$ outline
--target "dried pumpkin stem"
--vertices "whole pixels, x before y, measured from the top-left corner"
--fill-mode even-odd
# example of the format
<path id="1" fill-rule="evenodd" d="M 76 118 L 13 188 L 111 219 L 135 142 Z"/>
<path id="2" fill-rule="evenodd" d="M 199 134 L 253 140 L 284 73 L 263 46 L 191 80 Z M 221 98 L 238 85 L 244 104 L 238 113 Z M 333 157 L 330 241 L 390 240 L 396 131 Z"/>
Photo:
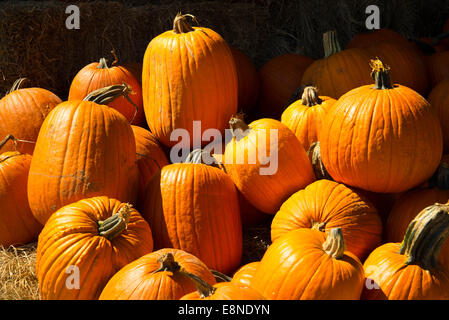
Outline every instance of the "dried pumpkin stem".
<path id="1" fill-rule="evenodd" d="M 337 32 L 334 30 L 327 32 L 323 34 L 323 40 L 324 54 L 325 58 L 327 58 L 334 54 L 335 54 L 341 51 L 341 47 L 337 37 Z"/>
<path id="2" fill-rule="evenodd" d="M 325 232 L 325 227 L 326 223 L 324 222 L 317 222 L 312 219 L 311 224 L 311 228 L 312 230 L 316 230 L 321 232 Z"/>
<path id="3" fill-rule="evenodd" d="M 189 154 L 185 160 L 184 163 L 197 164 L 203 164 L 207 165 L 221 169 L 225 171 L 224 166 L 217 161 L 212 155 L 211 152 L 209 152 L 203 149 L 197 148 L 199 149 L 195 149 L 191 152 Z"/>
<path id="4" fill-rule="evenodd" d="M 311 107 L 316 105 L 320 105 L 323 101 L 322 100 L 318 95 L 317 89 L 314 87 L 310 86 L 305 88 L 304 89 L 301 100 L 303 105 Z"/>
<path id="5" fill-rule="evenodd" d="M 184 15 L 179 12 L 176 16 L 173 23 L 173 32 L 176 34 L 188 33 L 189 32 L 194 31 L 194 29 L 187 21 L 187 17 L 190 17 L 194 22 L 198 24 L 196 17 L 190 14 L 184 14 Z"/>
<path id="6" fill-rule="evenodd" d="M 429 269 L 437 267 L 438 263 L 438 255 L 442 246 L 449 235 L 449 206 L 437 203 L 422 210 L 409 225 L 401 245 L 399 252 L 407 257 L 405 264 L 416 264 L 425 269 Z"/>
<path id="7" fill-rule="evenodd" d="M 114 60 L 111 64 L 111 66 L 115 66 L 118 62 L 118 57 L 114 48 L 113 50 L 112 48 L 111 53 L 114 57 Z"/>
<path id="8" fill-rule="evenodd" d="M 307 151 L 307 154 L 312 165 L 315 174 L 316 180 L 320 180 L 324 179 L 333 181 L 333 179 L 327 171 L 322 161 L 321 156 L 320 146 L 320 142 L 317 141 L 312 143 Z"/>
<path id="9" fill-rule="evenodd" d="M 95 68 L 100 69 L 107 69 L 109 68 L 107 64 L 107 60 L 104 58 L 100 58 L 98 66 Z"/>
<path id="10" fill-rule="evenodd" d="M 376 58 L 375 60 L 371 60 L 370 65 L 372 69 L 371 76 L 374 80 L 375 84 L 374 88 L 380 90 L 387 89 L 391 89 L 393 88 L 390 76 L 389 71 L 390 68 L 388 66 L 384 65 L 380 59 Z"/>
<path id="11" fill-rule="evenodd" d="M 234 137 L 238 138 L 236 139 L 241 139 L 248 135 L 250 128 L 245 122 L 244 119 L 244 115 L 242 114 L 238 114 L 234 116 L 229 120 L 229 122 L 230 128 Z"/>
<path id="12" fill-rule="evenodd" d="M 29 80 L 26 78 L 19 78 L 14 82 L 12 87 L 11 88 L 7 93 L 8 94 L 21 88 L 22 88 L 23 84 Z"/>
<path id="13" fill-rule="evenodd" d="M 35 144 L 35 142 L 21 139 L 15 138 L 13 135 L 9 134 L 1 141 L 0 142 L 0 148 L 1 150 L 8 141 L 13 141 L 16 152 L 17 150 L 17 142 L 19 142 Z"/>
<path id="14" fill-rule="evenodd" d="M 327 236 L 326 240 L 323 244 L 323 250 L 334 259 L 339 259 L 343 258 L 346 247 L 341 228 L 337 227 L 339 228 L 332 228 L 329 232 Z"/>
<path id="15" fill-rule="evenodd" d="M 99 235 L 111 240 L 121 233 L 122 231 L 126 230 L 129 220 L 132 208 L 132 205 L 127 203 L 115 214 L 103 221 L 98 221 L 99 229 L 98 227 Z"/>
<path id="16" fill-rule="evenodd" d="M 214 276 L 217 281 L 222 282 L 229 282 L 233 279 L 232 278 L 220 272 L 215 270 L 211 270 L 211 272 Z"/>

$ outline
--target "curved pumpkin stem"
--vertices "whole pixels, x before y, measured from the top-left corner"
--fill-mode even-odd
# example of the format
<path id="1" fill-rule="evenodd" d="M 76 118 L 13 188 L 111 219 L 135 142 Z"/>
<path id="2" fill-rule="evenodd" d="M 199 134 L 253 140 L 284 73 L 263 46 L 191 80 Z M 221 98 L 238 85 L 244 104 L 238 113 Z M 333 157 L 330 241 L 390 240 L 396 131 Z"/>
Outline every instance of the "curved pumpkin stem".
<path id="1" fill-rule="evenodd" d="M 330 256 L 335 259 L 339 259 L 343 258 L 346 247 L 341 228 L 339 227 L 337 228 L 332 228 L 329 232 L 327 236 L 326 240 L 323 244 L 323 250 Z"/>
<path id="2" fill-rule="evenodd" d="M 374 88 L 379 90 L 386 89 L 391 89 L 393 88 L 390 77 L 389 72 L 390 69 L 389 66 L 383 64 L 381 60 L 378 58 L 374 59 L 376 60 L 371 60 L 370 65 L 372 69 L 371 76 L 374 80 L 375 82 L 375 86 Z"/>
<path id="3" fill-rule="evenodd" d="M 213 157 L 211 153 L 206 151 L 203 149 L 197 148 L 199 149 L 195 149 L 191 152 L 189 154 L 185 160 L 184 163 L 198 164 L 203 164 L 207 165 L 221 169 L 226 172 L 226 170 L 222 163 L 220 163 Z"/>
<path id="4" fill-rule="evenodd" d="M 30 81 L 26 78 L 19 78 L 14 82 L 12 87 L 11 88 L 7 93 L 8 94 L 21 88 L 25 82 Z"/>
<path id="5" fill-rule="evenodd" d="M 432 188 L 436 187 L 441 190 L 448 190 L 449 188 L 449 155 L 445 155 L 441 161 L 439 166 L 437 170 L 434 175 L 433 175 L 429 181 L 429 187 Z"/>
<path id="6" fill-rule="evenodd" d="M 229 282 L 233 279 L 232 278 L 218 271 L 214 270 L 210 270 L 211 272 L 214 276 L 218 283 L 219 282 Z"/>
<path id="7" fill-rule="evenodd" d="M 333 179 L 327 171 L 322 161 L 321 157 L 320 146 L 320 142 L 317 141 L 312 143 L 307 151 L 307 154 L 312 165 L 315 174 L 316 180 L 320 180 L 325 179 L 333 181 Z"/>
<path id="8" fill-rule="evenodd" d="M 229 122 L 230 128 L 234 137 L 239 140 L 243 138 L 248 135 L 250 128 L 245 122 L 244 119 L 244 115 L 243 113 L 239 113 L 235 115 L 230 118 Z"/>
<path id="9" fill-rule="evenodd" d="M 14 145 L 15 151 L 17 151 L 17 142 L 30 143 L 35 144 L 36 142 L 20 139 L 14 137 L 13 135 L 9 134 L 1 141 L 0 142 L 0 151 L 8 141 L 13 141 Z"/>
<path id="10" fill-rule="evenodd" d="M 107 64 L 107 60 L 103 57 L 101 58 L 100 58 L 98 66 L 95 68 L 100 69 L 107 69 L 109 68 Z"/>
<path id="11" fill-rule="evenodd" d="M 303 105 L 310 107 L 317 105 L 319 105 L 323 102 L 321 98 L 318 95 L 317 89 L 312 86 L 311 86 L 304 88 L 304 89 L 301 100 Z"/>
<path id="12" fill-rule="evenodd" d="M 112 62 L 111 66 L 115 66 L 118 62 L 118 60 L 119 60 L 117 55 L 115 49 L 113 49 L 112 48 L 111 53 L 114 57 L 114 61 Z"/>
<path id="13" fill-rule="evenodd" d="M 449 206 L 437 203 L 422 210 L 409 225 L 401 245 L 399 252 L 407 257 L 405 264 L 416 264 L 427 270 L 437 267 L 438 263 L 438 255 L 442 246 L 449 235 Z"/>
<path id="14" fill-rule="evenodd" d="M 323 39 L 324 57 L 327 58 L 334 54 L 338 53 L 342 50 L 339 42 L 337 38 L 337 32 L 334 30 L 327 32 L 323 34 Z"/>
<path id="15" fill-rule="evenodd" d="M 103 221 L 98 221 L 99 229 L 98 227 L 99 235 L 111 240 L 117 236 L 123 231 L 126 230 L 129 220 L 131 212 L 132 205 L 127 203 L 115 214 Z"/>
<path id="16" fill-rule="evenodd" d="M 189 32 L 194 31 L 194 29 L 187 21 L 187 17 L 190 17 L 197 25 L 198 23 L 196 17 L 190 14 L 184 14 L 184 15 L 179 12 L 176 16 L 173 23 L 173 32 L 176 34 L 188 33 Z"/>

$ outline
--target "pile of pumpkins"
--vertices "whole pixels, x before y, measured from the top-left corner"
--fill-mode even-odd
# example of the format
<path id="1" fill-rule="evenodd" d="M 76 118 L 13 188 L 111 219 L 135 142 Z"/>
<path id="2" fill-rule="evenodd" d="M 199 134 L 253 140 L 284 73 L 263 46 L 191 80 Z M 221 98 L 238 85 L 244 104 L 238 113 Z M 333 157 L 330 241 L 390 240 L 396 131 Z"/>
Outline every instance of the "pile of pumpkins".
<path id="1" fill-rule="evenodd" d="M 335 30 L 323 34 L 324 57 L 318 60 L 292 53 L 273 58 L 257 71 L 248 56 L 230 46 L 213 30 L 191 24 L 192 15 L 177 14 L 172 29 L 150 40 L 141 64 L 118 65 L 117 58 L 110 66 L 105 59 L 87 65 L 74 76 L 66 102 L 44 88 L 23 88 L 24 79 L 19 79 L 0 102 L 0 187 L 0 245 L 7 246 L 38 241 L 36 268 L 41 299 L 218 299 L 244 300 L 301 299 L 449 299 L 449 188 L 448 179 L 449 157 L 444 155 L 449 148 L 449 46 L 442 41 L 431 55 L 424 54 L 418 46 L 394 31 L 384 29 L 358 35 L 342 50 Z M 201 121 L 201 131 L 231 129 L 232 139 L 216 143 L 223 152 L 208 151 L 209 140 L 196 145 L 191 137 L 185 147 L 192 151 L 182 162 L 172 163 L 170 154 L 176 144 L 171 133 L 180 128 L 194 137 L 194 121 Z M 271 244 L 259 261 L 242 265 L 243 227 L 271 219 Z M 260 159 L 253 163 L 246 160 L 261 154 L 276 154 L 276 170 L 267 175 L 260 172 L 269 165 Z"/>

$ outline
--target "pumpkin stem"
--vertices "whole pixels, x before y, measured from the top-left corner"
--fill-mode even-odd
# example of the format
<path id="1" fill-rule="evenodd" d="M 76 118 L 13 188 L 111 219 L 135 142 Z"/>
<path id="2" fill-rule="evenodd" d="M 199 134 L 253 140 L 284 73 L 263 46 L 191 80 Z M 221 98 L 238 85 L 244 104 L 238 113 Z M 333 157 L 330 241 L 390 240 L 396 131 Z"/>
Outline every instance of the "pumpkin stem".
<path id="1" fill-rule="evenodd" d="M 374 80 L 375 82 L 375 86 L 374 88 L 379 90 L 384 89 L 392 89 L 393 87 L 391 81 L 391 79 L 389 73 L 390 67 L 386 65 L 384 65 L 380 59 L 376 58 L 375 60 L 371 60 L 370 65 L 372 69 L 371 76 Z"/>
<path id="2" fill-rule="evenodd" d="M 311 224 L 312 225 L 311 228 L 312 230 L 316 230 L 321 232 L 325 232 L 325 227 L 326 223 L 324 222 L 317 222 L 312 219 Z"/>
<path id="3" fill-rule="evenodd" d="M 229 122 L 230 128 L 234 137 L 239 140 L 243 138 L 248 135 L 250 129 L 248 125 L 245 123 L 244 119 L 244 115 L 243 113 L 239 113 L 235 115 L 230 118 Z"/>
<path id="4" fill-rule="evenodd" d="M 429 187 L 432 188 L 436 187 L 441 190 L 448 190 L 449 188 L 449 155 L 447 156 L 443 156 L 443 159 L 442 159 L 438 168 L 434 175 L 433 175 L 429 181 Z"/>
<path id="5" fill-rule="evenodd" d="M 109 68 L 107 64 L 107 60 L 104 58 L 100 58 L 98 66 L 95 68 L 102 69 L 107 69 Z"/>
<path id="6" fill-rule="evenodd" d="M 158 259 L 158 262 L 161 263 L 160 267 L 152 273 L 155 273 L 165 271 L 169 271 L 173 273 L 178 272 L 181 268 L 179 264 L 175 261 L 174 256 L 173 254 L 169 252 Z"/>
<path id="7" fill-rule="evenodd" d="M 118 62 L 118 59 L 115 49 L 113 49 L 112 48 L 111 53 L 114 57 L 114 61 L 112 62 L 111 66 L 115 66 Z"/>
<path id="8" fill-rule="evenodd" d="M 438 263 L 438 255 L 442 246 L 449 235 L 449 206 L 437 203 L 422 210 L 409 225 L 406 232 L 400 248 L 399 253 L 405 255 L 407 258 L 405 265 L 416 264 L 427 270 L 437 267 Z"/>
<path id="9" fill-rule="evenodd" d="M 126 230 L 129 220 L 131 213 L 132 205 L 127 203 L 118 211 L 118 212 L 110 217 L 103 221 L 98 221 L 99 229 L 98 227 L 99 235 L 111 240 L 121 233 L 122 231 Z"/>
<path id="10" fill-rule="evenodd" d="M 329 232 L 327 236 L 326 240 L 323 244 L 323 250 L 334 259 L 339 259 L 343 258 L 346 247 L 341 228 L 339 227 L 337 228 L 332 228 Z"/>
<path id="11" fill-rule="evenodd" d="M 173 23 L 173 32 L 176 34 L 188 33 L 189 32 L 194 31 L 194 29 L 187 21 L 187 17 L 190 17 L 197 25 L 198 23 L 196 17 L 190 14 L 184 14 L 184 15 L 179 12 L 176 16 Z"/>
<path id="12" fill-rule="evenodd" d="M 219 282 L 229 282 L 233 279 L 232 278 L 218 271 L 214 270 L 210 270 L 211 272 L 214 276 L 218 283 Z"/>
<path id="13" fill-rule="evenodd" d="M 14 145 L 15 151 L 17 151 L 17 142 L 30 143 L 35 144 L 35 142 L 26 140 L 20 139 L 15 138 L 13 135 L 9 134 L 1 141 L 0 142 L 0 148 L 1 150 L 8 141 L 13 141 Z"/>
<path id="14" fill-rule="evenodd" d="M 303 105 L 310 107 L 321 104 L 323 102 L 322 101 L 318 95 L 316 87 L 310 86 L 304 89 L 301 100 Z"/>
<path id="15" fill-rule="evenodd" d="M 327 171 L 323 163 L 321 158 L 320 147 L 320 142 L 317 141 L 312 143 L 307 151 L 307 154 L 312 165 L 315 174 L 316 180 L 320 180 L 324 179 L 333 181 L 333 179 Z"/>
<path id="16" fill-rule="evenodd" d="M 29 80 L 26 78 L 18 78 L 13 84 L 11 88 L 7 93 L 8 94 L 21 88 L 22 88 L 23 84 Z"/>
<path id="17" fill-rule="evenodd" d="M 323 34 L 323 44 L 325 56 L 325 58 L 331 57 L 330 56 L 339 52 L 342 50 L 339 42 L 337 36 L 337 32 L 334 30 L 327 32 Z"/>
<path id="18" fill-rule="evenodd" d="M 184 163 L 197 164 L 203 164 L 218 168 L 224 170 L 226 173 L 226 170 L 222 163 L 219 163 L 212 155 L 210 151 L 209 152 L 203 149 L 197 148 L 199 149 L 195 149 L 191 152 L 189 154 L 185 160 Z"/>

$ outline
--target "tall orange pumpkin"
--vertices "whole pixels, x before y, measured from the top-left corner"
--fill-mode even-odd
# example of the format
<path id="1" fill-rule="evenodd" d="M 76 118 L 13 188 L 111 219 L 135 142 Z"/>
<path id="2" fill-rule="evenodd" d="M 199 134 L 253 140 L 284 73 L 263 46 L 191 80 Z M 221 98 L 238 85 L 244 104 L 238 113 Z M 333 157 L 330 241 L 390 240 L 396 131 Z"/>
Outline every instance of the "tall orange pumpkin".
<path id="1" fill-rule="evenodd" d="M 432 89 L 427 99 L 436 113 L 438 118 L 439 118 L 442 130 L 444 151 L 447 152 L 449 151 L 449 79 L 442 81 Z"/>
<path id="2" fill-rule="evenodd" d="M 443 148 L 441 127 L 439 121 L 429 103 L 420 95 L 411 89 L 399 84 L 393 85 L 390 80 L 388 68 L 384 66 L 380 60 L 372 61 L 373 75 L 375 79 L 375 85 L 362 86 L 348 92 L 338 100 L 327 114 L 321 135 L 320 143 L 322 160 L 325 167 L 334 180 L 355 187 L 374 192 L 387 193 L 396 193 L 408 190 L 426 181 L 434 172 L 438 166 L 442 155 Z"/>
<path id="3" fill-rule="evenodd" d="M 10 134 L 16 138 L 17 148 L 14 147 L 13 142 L 9 142 L 4 146 L 3 151 L 17 151 L 24 153 L 32 154 L 35 147 L 35 143 L 41 126 L 49 112 L 58 104 L 62 102 L 61 99 L 51 92 L 42 88 L 20 88 L 26 79 L 21 77 L 15 83 L 7 95 L 0 100 L 0 137 L 4 137 Z"/>
<path id="4" fill-rule="evenodd" d="M 127 89 L 123 86 L 114 86 L 92 92 L 85 100 L 75 100 L 63 102 L 51 111 L 44 122 L 38 136 L 29 174 L 28 185 L 28 196 L 31 209 L 37 220 L 44 224 L 51 214 L 63 206 L 85 198 L 104 195 L 128 202 L 135 203 L 138 185 L 138 171 L 136 163 L 136 144 L 132 129 L 126 118 L 113 108 L 106 106 L 107 102 L 116 97 L 127 93 Z"/>
<path id="5" fill-rule="evenodd" d="M 201 134 L 208 129 L 217 129 L 223 132 L 231 115 L 237 112 L 238 100 L 238 79 L 234 60 L 230 48 L 222 37 L 213 30 L 203 27 L 193 27 L 188 24 L 187 19 L 189 15 L 178 14 L 174 20 L 173 29 L 153 38 L 146 49 L 143 62 L 142 81 L 145 114 L 148 125 L 153 134 L 165 145 L 170 147 L 178 143 L 170 139 L 172 132 L 176 129 L 186 129 L 190 136 L 190 141 L 183 141 L 183 147 L 193 146 L 193 135 L 194 121 L 201 121 Z"/>
<path id="6" fill-rule="evenodd" d="M 71 300 L 75 299 L 84 300 L 98 299 L 104 287 L 110 278 L 123 267 L 129 263 L 153 250 L 153 241 L 150 227 L 140 214 L 129 205 L 107 197 L 95 197 L 81 200 L 61 208 L 50 217 L 39 236 L 37 249 L 36 264 L 37 277 L 42 300 Z"/>

